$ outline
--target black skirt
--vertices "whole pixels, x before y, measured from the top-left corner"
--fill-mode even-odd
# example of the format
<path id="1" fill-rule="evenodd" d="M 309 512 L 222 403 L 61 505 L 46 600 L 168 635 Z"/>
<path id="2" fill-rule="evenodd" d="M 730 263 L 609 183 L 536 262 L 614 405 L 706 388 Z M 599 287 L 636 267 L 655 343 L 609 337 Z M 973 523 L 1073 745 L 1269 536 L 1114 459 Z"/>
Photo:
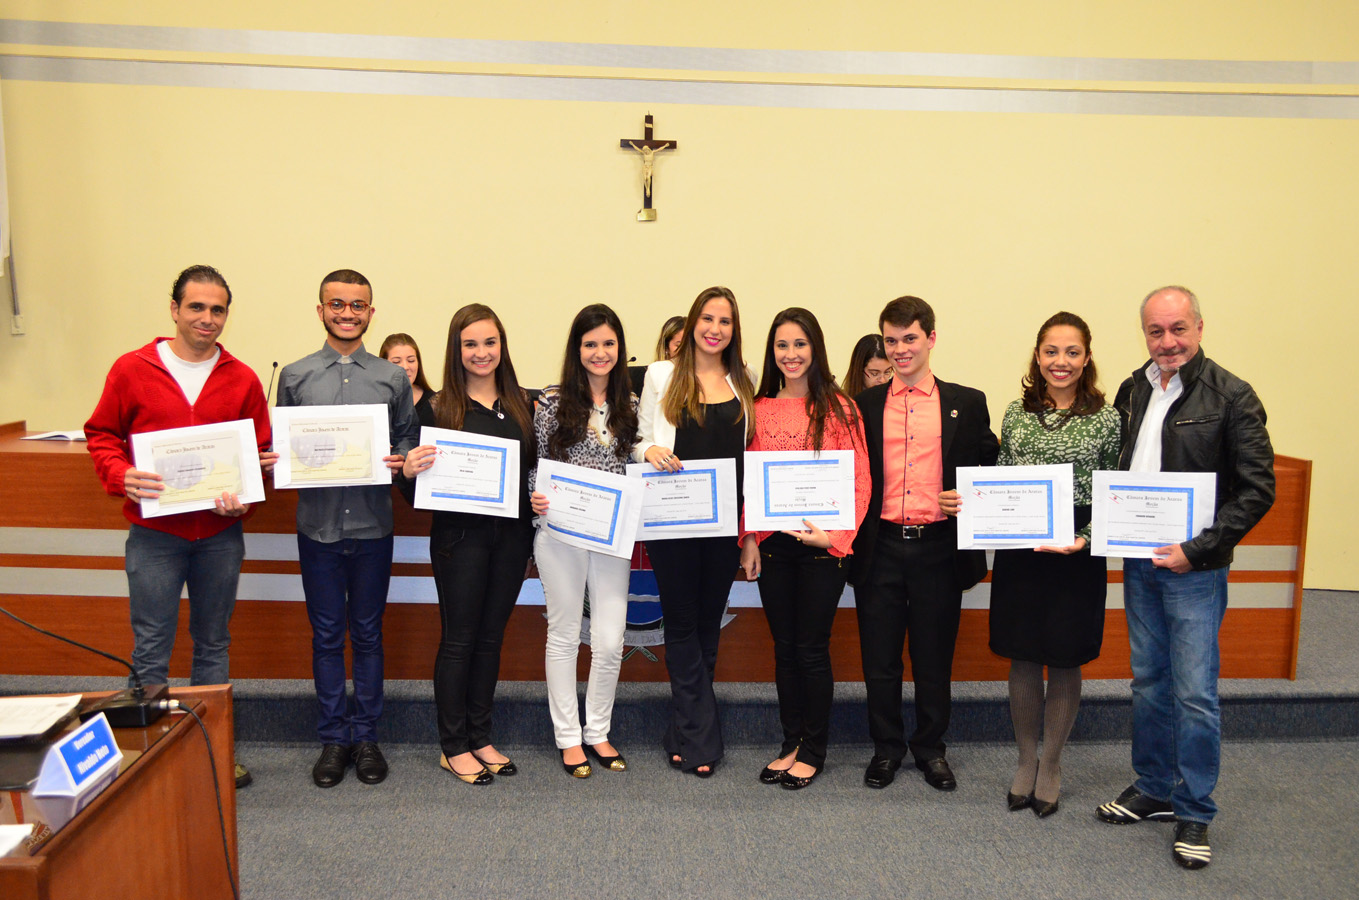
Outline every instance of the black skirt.
<path id="1" fill-rule="evenodd" d="M 1089 548 L 1071 556 L 1027 550 L 997 550 L 993 564 L 990 605 L 990 650 L 1003 657 L 1062 668 L 1082 665 L 1098 657 L 1102 645 L 1107 587 L 1107 559 L 1090 555 Z M 1090 521 L 1090 506 L 1074 507 L 1077 532 Z"/>

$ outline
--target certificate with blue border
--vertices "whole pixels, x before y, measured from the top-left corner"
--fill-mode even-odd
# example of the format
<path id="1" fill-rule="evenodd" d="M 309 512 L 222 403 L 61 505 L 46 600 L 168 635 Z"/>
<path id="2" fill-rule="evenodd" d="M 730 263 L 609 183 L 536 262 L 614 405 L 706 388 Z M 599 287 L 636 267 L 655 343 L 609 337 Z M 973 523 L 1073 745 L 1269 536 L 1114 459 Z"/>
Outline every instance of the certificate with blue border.
<path id="1" fill-rule="evenodd" d="M 1216 477 L 1215 473 L 1141 472 L 1095 471 L 1092 476 L 1092 554 L 1105 556 L 1131 558 L 1153 558 L 1155 548 L 1188 542 L 1212 523 L 1215 512 Z"/>
<path id="2" fill-rule="evenodd" d="M 744 485 L 745 500 L 744 521 L 746 530 L 757 531 L 804 530 L 802 523 L 804 519 L 815 523 L 824 530 L 849 530 L 855 527 L 854 452 L 849 450 L 822 451 L 755 451 L 746 453 Z"/>
<path id="3" fill-rule="evenodd" d="M 420 433 L 420 446 L 435 446 L 437 454 L 434 464 L 416 477 L 415 508 L 462 512 L 513 518 L 518 518 L 520 499 L 520 446 L 518 441 L 455 430 L 422 426 Z"/>
<path id="4" fill-rule="evenodd" d="M 546 459 L 539 461 L 533 490 L 546 496 L 549 504 L 547 514 L 537 518 L 538 528 L 546 530 L 553 538 L 570 545 L 623 558 L 631 557 L 640 515 L 642 486 L 639 481 L 626 476 Z"/>
<path id="5" fill-rule="evenodd" d="M 735 536 L 737 525 L 735 460 L 731 458 L 685 460 L 679 472 L 668 472 L 655 469 L 650 463 L 628 464 L 627 477 L 638 480 L 640 493 L 640 512 L 637 539 L 643 541 L 708 536 Z"/>
<path id="6" fill-rule="evenodd" d="M 1069 464 L 1045 466 L 961 467 L 957 470 L 957 488 L 961 502 L 958 518 L 958 548 L 1011 549 L 1035 548 L 1043 546 L 1064 547 L 1074 544 L 1073 487 L 1073 467 Z"/>

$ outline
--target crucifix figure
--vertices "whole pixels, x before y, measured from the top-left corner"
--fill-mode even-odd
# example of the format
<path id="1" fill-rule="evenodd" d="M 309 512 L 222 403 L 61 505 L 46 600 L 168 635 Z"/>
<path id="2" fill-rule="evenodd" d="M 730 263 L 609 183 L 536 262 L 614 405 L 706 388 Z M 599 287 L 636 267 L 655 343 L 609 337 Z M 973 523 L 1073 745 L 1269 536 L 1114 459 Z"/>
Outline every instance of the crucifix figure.
<path id="1" fill-rule="evenodd" d="M 658 213 L 652 206 L 652 189 L 655 157 L 656 153 L 669 149 L 677 149 L 677 142 L 655 140 L 653 136 L 653 116 L 648 113 L 644 120 L 644 138 L 639 140 L 635 139 L 620 139 L 621 149 L 631 149 L 641 154 L 643 163 L 642 178 L 644 201 L 643 207 L 637 214 L 637 221 L 655 221 Z"/>

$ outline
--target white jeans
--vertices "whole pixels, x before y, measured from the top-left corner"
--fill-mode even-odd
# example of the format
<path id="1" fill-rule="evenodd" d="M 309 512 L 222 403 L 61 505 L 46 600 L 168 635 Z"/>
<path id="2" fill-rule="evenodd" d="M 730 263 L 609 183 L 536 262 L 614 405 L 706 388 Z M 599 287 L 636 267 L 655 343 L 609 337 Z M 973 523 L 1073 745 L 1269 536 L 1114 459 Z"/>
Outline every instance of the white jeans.
<path id="1" fill-rule="evenodd" d="M 608 738 L 623 649 L 631 561 L 566 545 L 540 527 L 533 548 L 544 592 L 548 624 L 545 658 L 546 680 L 556 745 L 559 749 L 603 742 Z M 591 609 L 590 626 L 591 663 L 585 702 L 585 725 L 581 730 L 576 677 L 585 589 L 588 583 Z"/>

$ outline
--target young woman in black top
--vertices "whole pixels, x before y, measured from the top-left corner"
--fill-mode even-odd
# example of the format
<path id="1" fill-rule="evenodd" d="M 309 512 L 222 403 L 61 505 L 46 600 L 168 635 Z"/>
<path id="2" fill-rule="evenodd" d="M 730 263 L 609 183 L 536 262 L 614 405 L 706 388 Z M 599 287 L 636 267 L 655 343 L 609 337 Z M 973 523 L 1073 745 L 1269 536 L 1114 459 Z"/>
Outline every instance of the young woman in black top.
<path id="1" fill-rule="evenodd" d="M 528 484 L 521 484 L 519 517 L 509 518 L 461 512 L 434 511 L 430 539 L 430 553 L 440 608 L 442 632 L 435 663 L 434 682 L 442 766 L 467 784 L 490 784 L 494 774 L 509 776 L 518 772 L 513 763 L 491 744 L 491 717 L 504 631 L 522 585 L 533 539 Z M 443 389 L 432 398 L 432 419 L 421 416 L 421 424 L 519 441 L 521 475 L 527 475 L 535 461 L 531 404 L 517 383 L 502 324 L 490 307 L 473 303 L 456 311 L 450 324 Z M 427 443 L 408 453 L 403 470 L 405 496 L 413 500 L 415 476 L 431 467 L 439 451 Z"/>
<path id="2" fill-rule="evenodd" d="M 752 378 L 742 359 L 739 314 L 734 294 L 725 287 L 712 287 L 699 294 L 687 315 L 680 348 L 673 359 L 655 362 L 648 368 L 639 410 L 640 440 L 633 457 L 666 471 L 680 471 L 683 459 L 731 457 L 736 460 L 739 511 L 743 453 L 754 426 Z M 663 743 L 672 766 L 709 778 L 723 754 L 713 681 L 721 622 L 739 561 L 740 546 L 731 536 L 651 541 L 646 545 L 657 581 L 664 619 L 666 658 L 672 689 L 672 715 Z"/>

